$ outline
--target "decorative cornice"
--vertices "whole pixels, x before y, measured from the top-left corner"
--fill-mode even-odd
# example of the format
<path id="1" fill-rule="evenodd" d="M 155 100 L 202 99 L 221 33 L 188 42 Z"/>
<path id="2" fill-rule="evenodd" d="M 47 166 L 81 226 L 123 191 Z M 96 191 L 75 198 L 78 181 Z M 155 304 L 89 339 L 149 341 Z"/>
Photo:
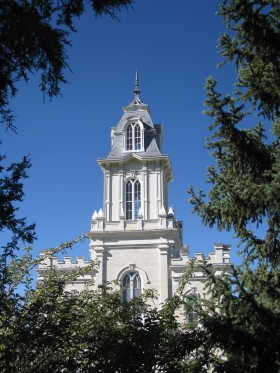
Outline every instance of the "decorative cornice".
<path id="1" fill-rule="evenodd" d="M 148 156 L 144 155 L 146 154 L 142 152 L 137 153 L 133 152 L 128 152 L 128 153 L 124 155 L 121 159 L 119 158 L 98 158 L 97 161 L 102 170 L 105 171 L 107 165 L 124 163 L 122 164 L 124 164 L 128 162 L 133 159 L 143 162 L 144 160 L 145 162 L 149 161 L 153 162 L 158 161 L 163 161 L 164 163 L 163 168 L 166 173 L 168 181 L 173 181 L 173 175 L 171 163 L 169 159 L 168 155 Z"/>

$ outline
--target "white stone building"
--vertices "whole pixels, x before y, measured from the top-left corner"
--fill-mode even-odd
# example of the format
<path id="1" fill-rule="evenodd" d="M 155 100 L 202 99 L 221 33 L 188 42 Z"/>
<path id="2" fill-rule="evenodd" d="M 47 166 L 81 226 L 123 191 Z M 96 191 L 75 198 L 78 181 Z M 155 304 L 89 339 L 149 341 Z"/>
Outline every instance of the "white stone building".
<path id="1" fill-rule="evenodd" d="M 164 154 L 162 149 L 163 129 L 162 124 L 153 124 L 148 105 L 141 100 L 138 84 L 138 76 L 136 75 L 134 98 L 130 104 L 123 108 L 124 113 L 116 127 L 111 129 L 111 150 L 106 158 L 101 158 L 97 160 L 104 174 L 104 193 L 103 208 L 93 214 L 89 233 L 90 241 L 90 258 L 99 262 L 99 267 L 67 287 L 67 291 L 75 290 L 81 291 L 86 281 L 94 289 L 100 284 L 116 280 L 126 288 L 123 294 L 124 301 L 138 295 L 145 289 L 156 289 L 159 304 L 175 293 L 180 278 L 190 262 L 188 247 L 183 244 L 183 226 L 182 221 L 177 221 L 174 210 L 168 205 L 168 183 L 173 180 L 172 168 L 168 155 Z M 69 271 L 78 266 L 84 266 L 88 264 L 81 256 L 74 263 L 69 256 L 62 261 L 55 257 L 48 259 L 37 269 L 40 283 L 47 268 L 51 265 L 55 266 L 59 271 Z M 220 270 L 230 268 L 230 249 L 228 245 L 217 244 L 207 260 Z M 185 295 L 203 294 L 202 274 L 198 268 L 195 275 L 186 286 Z M 202 253 L 197 253 L 194 257 L 198 260 L 202 259 Z"/>

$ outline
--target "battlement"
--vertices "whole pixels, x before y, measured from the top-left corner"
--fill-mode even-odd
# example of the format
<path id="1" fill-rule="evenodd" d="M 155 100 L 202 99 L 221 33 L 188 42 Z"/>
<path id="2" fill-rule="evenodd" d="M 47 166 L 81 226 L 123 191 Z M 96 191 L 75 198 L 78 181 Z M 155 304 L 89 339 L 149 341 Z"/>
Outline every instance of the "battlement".
<path id="1" fill-rule="evenodd" d="M 194 258 L 199 261 L 201 261 L 204 259 L 206 260 L 207 264 L 230 264 L 230 245 L 226 245 L 222 243 L 218 243 L 220 244 L 214 244 L 214 252 L 210 252 L 208 256 L 209 257 L 204 257 L 202 253 L 195 253 L 195 254 Z"/>
<path id="2" fill-rule="evenodd" d="M 201 252 L 195 253 L 194 257 L 189 257 L 189 253 L 187 249 L 181 250 L 181 257 L 172 259 L 171 268 L 172 275 L 172 279 L 175 289 L 179 282 L 184 272 L 192 260 L 196 261 L 195 262 L 194 271 L 189 281 L 189 288 L 193 288 L 197 290 L 201 295 L 204 291 L 203 284 L 203 279 L 205 278 L 205 274 L 202 270 L 200 264 L 206 260 L 206 264 L 212 264 L 217 274 L 225 271 L 230 273 L 232 268 L 230 261 L 230 246 L 220 243 L 214 245 L 214 251 L 210 252 L 208 256 L 204 256 Z"/>
<path id="3" fill-rule="evenodd" d="M 74 260 L 69 256 L 65 256 L 61 261 L 57 256 L 53 255 L 49 256 L 44 252 L 39 255 L 42 260 L 37 269 L 36 270 L 38 274 L 38 283 L 43 282 L 47 272 L 51 269 L 55 269 L 60 275 L 69 274 L 74 271 L 79 269 L 88 267 L 92 264 L 92 260 L 85 260 L 83 256 L 79 256 Z M 86 284 L 87 283 L 93 283 L 93 278 L 95 269 L 90 269 L 88 272 L 81 275 L 76 278 L 74 282 L 77 284 L 80 283 Z M 81 291 L 80 287 L 78 290 Z"/>
<path id="4" fill-rule="evenodd" d="M 181 256 L 180 258 L 176 258 L 172 260 L 172 265 L 184 266 L 193 259 L 199 262 L 201 262 L 205 260 L 207 264 L 211 264 L 219 266 L 226 266 L 230 265 L 230 249 L 231 249 L 230 245 L 228 245 L 221 243 L 217 243 L 219 244 L 214 244 L 214 251 L 209 253 L 208 256 L 204 256 L 201 252 L 194 253 L 194 257 L 189 257 L 189 250 L 185 248 L 181 252 Z"/>
<path id="5" fill-rule="evenodd" d="M 41 253 L 40 256 L 43 260 L 39 265 L 39 269 L 47 269 L 53 267 L 64 270 L 67 269 L 75 269 L 85 267 L 90 265 L 92 261 L 88 260 L 85 260 L 83 256 L 78 256 L 74 261 L 70 256 L 66 256 L 61 260 L 56 256 L 46 256 L 45 253 Z"/>

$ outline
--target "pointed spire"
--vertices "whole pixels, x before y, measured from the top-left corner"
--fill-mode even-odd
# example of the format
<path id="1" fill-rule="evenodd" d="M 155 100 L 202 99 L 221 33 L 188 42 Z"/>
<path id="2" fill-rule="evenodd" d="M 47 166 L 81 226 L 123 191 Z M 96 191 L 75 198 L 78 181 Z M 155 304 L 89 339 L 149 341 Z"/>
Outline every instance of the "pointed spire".
<path id="1" fill-rule="evenodd" d="M 143 102 L 140 98 L 139 81 L 137 68 L 136 71 L 135 85 L 134 94 L 134 99 L 133 104 L 142 104 Z"/>
<path id="2" fill-rule="evenodd" d="M 104 216 L 102 208 L 101 207 L 97 215 L 97 218 L 103 218 Z"/>
<path id="3" fill-rule="evenodd" d="M 165 206 L 162 206 L 159 212 L 159 216 L 162 217 L 166 217 L 166 211 L 164 207 Z"/>
<path id="4" fill-rule="evenodd" d="M 140 93 L 139 86 L 139 84 L 138 71 L 136 68 L 135 86 L 134 93 L 137 94 L 135 93 Z"/>
<path id="5" fill-rule="evenodd" d="M 134 98 L 132 102 L 127 106 L 123 107 L 124 112 L 139 111 L 146 111 L 150 112 L 149 107 L 149 106 L 142 101 L 140 97 L 139 80 L 138 72 L 136 68 L 135 86 L 134 89 Z"/>
<path id="6" fill-rule="evenodd" d="M 168 214 L 168 215 L 172 215 L 175 216 L 175 213 L 173 208 L 171 207 L 169 207 Z"/>

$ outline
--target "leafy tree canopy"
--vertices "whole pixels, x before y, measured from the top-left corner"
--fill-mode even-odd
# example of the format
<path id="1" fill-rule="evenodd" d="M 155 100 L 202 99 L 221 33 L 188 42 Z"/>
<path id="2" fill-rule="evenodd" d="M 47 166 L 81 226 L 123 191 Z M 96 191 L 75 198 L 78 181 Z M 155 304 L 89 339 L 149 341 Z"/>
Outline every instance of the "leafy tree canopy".
<path id="1" fill-rule="evenodd" d="M 18 371 L 23 373 L 40 372 L 133 372 L 144 373 L 148 372 L 201 373 L 206 372 L 207 356 L 206 342 L 200 354 L 196 354 L 204 339 L 202 330 L 191 328 L 182 329 L 177 317 L 182 301 L 179 293 L 159 308 L 154 306 L 156 294 L 152 291 L 147 291 L 139 297 L 134 298 L 128 302 L 122 302 L 122 289 L 116 284 L 107 284 L 92 291 L 89 287 L 79 294 L 65 293 L 65 286 L 93 268 L 95 263 L 88 267 L 71 273 L 59 273 L 53 267 L 48 270 L 43 282 L 35 288 L 27 288 L 25 292 L 16 296 L 11 293 L 5 296 L 1 293 L 0 302 L 0 368 L 2 372 Z M 31 268 L 39 264 L 43 258 L 33 259 L 27 255 L 20 260 L 12 261 L 9 267 L 9 277 L 19 283 L 30 283 L 29 273 Z M 46 251 L 44 256 L 53 255 L 71 247 L 76 242 L 72 241 L 61 245 L 55 249 Z"/>

